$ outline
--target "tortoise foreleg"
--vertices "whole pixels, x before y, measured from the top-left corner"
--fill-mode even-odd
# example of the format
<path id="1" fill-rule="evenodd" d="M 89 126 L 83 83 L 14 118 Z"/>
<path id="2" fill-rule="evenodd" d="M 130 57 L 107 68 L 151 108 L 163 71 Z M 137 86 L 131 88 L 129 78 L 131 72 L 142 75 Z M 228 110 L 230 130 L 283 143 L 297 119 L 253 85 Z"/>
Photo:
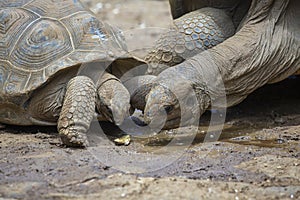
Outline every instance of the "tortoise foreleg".
<path id="1" fill-rule="evenodd" d="M 99 113 L 103 118 L 98 118 L 98 120 L 108 120 L 115 123 L 117 125 L 121 125 L 125 117 L 129 116 L 130 102 L 130 95 L 128 91 L 118 78 L 111 74 L 105 72 L 101 77 L 97 83 L 97 91 L 98 97 L 96 103 L 97 109 Z"/>
<path id="2" fill-rule="evenodd" d="M 95 112 L 95 104 L 96 88 L 92 80 L 85 76 L 76 76 L 69 81 L 66 92 L 64 100 L 62 109 L 59 117 L 58 124 L 58 130 L 62 140 L 64 144 L 71 146 L 88 146 L 88 142 L 87 138 L 86 133 L 89 128 Z"/>

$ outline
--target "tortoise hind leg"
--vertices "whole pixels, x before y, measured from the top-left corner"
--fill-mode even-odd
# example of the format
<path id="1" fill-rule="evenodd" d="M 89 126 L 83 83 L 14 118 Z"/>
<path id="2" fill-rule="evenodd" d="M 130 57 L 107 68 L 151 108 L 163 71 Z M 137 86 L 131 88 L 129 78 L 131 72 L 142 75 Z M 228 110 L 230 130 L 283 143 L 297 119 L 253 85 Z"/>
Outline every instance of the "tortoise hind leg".
<path id="1" fill-rule="evenodd" d="M 76 76 L 70 80 L 67 86 L 66 92 L 61 111 L 58 121 L 58 130 L 62 140 L 65 145 L 71 146 L 84 147 L 88 146 L 88 142 L 86 134 L 89 128 L 94 116 L 95 112 L 95 103 L 96 89 L 94 84 L 92 80 L 85 76 Z"/>

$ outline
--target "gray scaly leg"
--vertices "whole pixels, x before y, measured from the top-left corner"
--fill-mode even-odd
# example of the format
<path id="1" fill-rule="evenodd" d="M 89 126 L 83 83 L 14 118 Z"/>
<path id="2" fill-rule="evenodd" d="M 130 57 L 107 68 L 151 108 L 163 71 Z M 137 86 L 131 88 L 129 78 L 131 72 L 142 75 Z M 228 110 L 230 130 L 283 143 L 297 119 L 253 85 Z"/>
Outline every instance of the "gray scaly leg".
<path id="1" fill-rule="evenodd" d="M 83 76 L 76 76 L 69 81 L 62 108 L 58 122 L 58 130 L 62 140 L 65 145 L 72 146 L 81 146 L 85 147 L 88 146 L 88 142 L 87 138 L 86 133 L 94 116 L 95 110 L 95 102 L 96 90 L 95 86 L 93 82 L 90 78 Z"/>

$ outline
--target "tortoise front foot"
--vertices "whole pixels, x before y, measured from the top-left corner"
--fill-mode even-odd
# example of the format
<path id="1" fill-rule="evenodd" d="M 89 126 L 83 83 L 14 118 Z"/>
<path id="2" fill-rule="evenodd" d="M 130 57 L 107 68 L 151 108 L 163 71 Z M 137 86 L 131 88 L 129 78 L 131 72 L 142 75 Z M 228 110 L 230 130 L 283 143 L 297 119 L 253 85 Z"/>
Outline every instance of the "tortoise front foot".
<path id="1" fill-rule="evenodd" d="M 69 81 L 62 108 L 58 122 L 58 130 L 62 140 L 62 142 L 68 146 L 77 147 L 85 147 L 89 145 L 86 134 L 89 128 L 95 112 L 95 101 L 96 91 L 95 86 L 93 82 L 90 78 L 83 76 L 76 76 Z"/>
<path id="2" fill-rule="evenodd" d="M 123 122 L 125 118 L 129 116 L 130 102 L 130 95 L 128 91 L 118 78 L 108 73 L 104 73 L 102 77 L 101 76 L 101 80 L 98 84 L 98 88 L 97 91 L 98 97 L 96 103 L 97 109 L 100 115 L 104 117 L 104 118 L 99 120 L 107 120 L 116 124 L 117 125 L 121 125 Z"/>

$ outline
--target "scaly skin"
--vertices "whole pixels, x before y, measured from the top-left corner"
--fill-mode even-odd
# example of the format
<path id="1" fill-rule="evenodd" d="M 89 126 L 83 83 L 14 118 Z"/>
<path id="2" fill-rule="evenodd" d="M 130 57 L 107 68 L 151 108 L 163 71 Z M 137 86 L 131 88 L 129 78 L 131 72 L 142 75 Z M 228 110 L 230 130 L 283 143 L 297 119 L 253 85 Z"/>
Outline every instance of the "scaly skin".
<path id="1" fill-rule="evenodd" d="M 129 115 L 130 102 L 129 93 L 118 78 L 104 71 L 104 72 L 95 73 L 94 75 L 95 80 L 93 80 L 86 75 L 76 76 L 78 70 L 76 68 L 60 73 L 55 77 L 46 85 L 35 92 L 28 103 L 27 112 L 32 122 L 39 125 L 56 125 L 58 122 L 58 129 L 62 137 L 64 143 L 68 146 L 84 147 L 89 145 L 86 137 L 86 133 L 90 125 L 90 122 L 94 116 L 98 115 L 98 120 L 108 120 L 117 124 L 121 124 L 125 118 Z"/>
<path id="2" fill-rule="evenodd" d="M 58 121 L 58 130 L 64 144 L 71 146 L 85 147 L 89 145 L 86 134 L 95 114 L 95 104 L 99 115 L 104 117 L 103 119 L 113 122 L 118 125 L 122 124 L 124 118 L 128 116 L 130 107 L 129 100 L 129 94 L 127 90 L 116 77 L 108 73 L 104 72 L 104 73 L 96 84 L 89 78 L 85 76 L 76 76 L 69 81 L 64 97 L 63 104 Z M 102 118 L 98 117 L 101 121 Z"/>
<path id="3" fill-rule="evenodd" d="M 234 34 L 235 29 L 231 19 L 225 10 L 212 8 L 202 8 L 184 15 L 179 18 L 174 20 L 174 26 L 167 32 L 161 35 L 160 39 L 157 41 L 156 45 L 148 54 L 145 59 L 148 64 L 147 74 L 158 75 L 164 70 L 175 65 L 183 62 L 187 59 L 221 43 Z M 152 85 L 148 83 L 138 88 L 131 96 L 131 103 L 136 109 L 144 110 L 146 104 L 145 97 L 150 92 Z M 152 92 L 163 99 L 167 99 L 172 97 L 163 97 L 156 92 L 164 89 L 157 87 L 156 91 L 153 88 Z M 178 115 L 179 108 L 174 110 L 173 115 Z M 175 83 L 172 76 L 164 77 L 171 80 Z M 159 110 L 162 112 L 164 105 L 161 105 Z M 145 116 L 145 120 L 149 122 L 149 117 Z"/>
<path id="4" fill-rule="evenodd" d="M 100 79 L 97 84 L 97 93 L 98 97 L 96 101 L 96 105 L 99 115 L 97 120 L 109 120 L 117 125 L 121 125 L 124 119 L 129 116 L 130 102 L 130 95 L 128 91 L 125 87 L 120 81 L 120 80 L 111 74 L 105 72 Z"/>
<path id="5" fill-rule="evenodd" d="M 61 112 L 58 121 L 58 130 L 62 140 L 65 145 L 72 146 L 88 146 L 88 141 L 86 135 L 86 133 L 94 116 L 95 108 L 95 104 L 96 88 L 92 80 L 85 76 L 76 76 L 69 81 L 66 92 Z"/>
<path id="6" fill-rule="evenodd" d="M 183 16 L 178 19 L 174 20 L 174 26 L 167 32 L 161 35 L 160 39 L 157 41 L 156 45 L 145 58 L 146 62 L 150 64 L 146 74 L 157 75 L 165 69 L 180 63 L 189 58 L 203 51 L 213 47 L 219 44 L 234 34 L 235 30 L 232 20 L 224 10 L 212 8 L 203 8 L 189 13 Z"/>
<path id="7" fill-rule="evenodd" d="M 162 109 L 167 107 L 168 120 L 165 124 L 165 128 L 174 128 L 178 126 L 178 121 L 173 120 L 186 114 L 183 112 L 178 112 L 179 103 L 183 102 L 184 107 L 187 106 L 192 110 L 199 106 L 199 115 L 213 103 L 218 104 L 218 100 L 226 93 L 227 100 L 227 104 L 222 106 L 232 106 L 242 101 L 252 92 L 256 89 L 268 83 L 272 83 L 280 81 L 297 72 L 300 66 L 300 27 L 299 23 L 300 13 L 300 3 L 296 0 L 264 0 L 266 1 L 253 0 L 250 8 L 246 17 L 240 25 L 240 28 L 236 34 L 214 48 L 202 52 L 178 65 L 165 70 L 147 87 L 142 87 L 136 91 L 132 98 L 132 102 L 145 98 L 146 103 L 144 111 L 145 115 L 145 121 L 150 123 L 161 117 Z M 176 92 L 179 87 L 181 92 L 187 90 L 192 87 L 198 101 L 191 106 L 185 104 L 186 97 L 186 93 Z M 170 95 L 175 92 L 178 95 Z M 282 36 L 288 34 L 287 38 Z"/>

